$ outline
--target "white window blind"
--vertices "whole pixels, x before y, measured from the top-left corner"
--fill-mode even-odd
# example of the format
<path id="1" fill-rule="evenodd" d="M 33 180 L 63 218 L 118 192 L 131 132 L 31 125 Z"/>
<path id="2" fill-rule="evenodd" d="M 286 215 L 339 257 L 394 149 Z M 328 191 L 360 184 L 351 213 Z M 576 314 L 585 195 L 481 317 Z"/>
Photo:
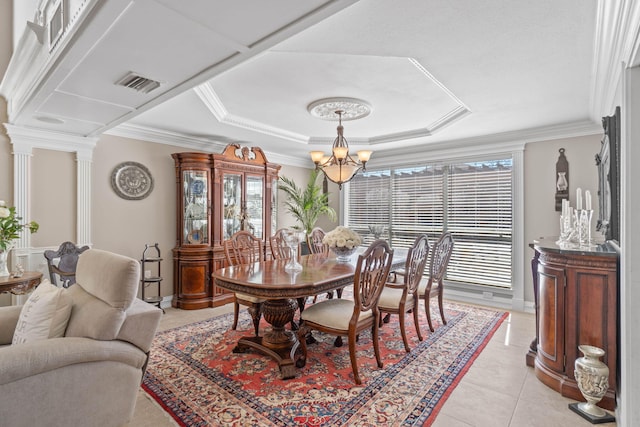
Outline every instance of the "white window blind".
<path id="1" fill-rule="evenodd" d="M 365 172 L 356 176 L 349 184 L 345 223 L 361 234 L 366 245 L 374 239 L 368 225 L 384 225 L 385 231 L 382 236 L 395 247 L 409 247 L 418 234 L 427 233 L 432 244 L 445 229 L 452 232 L 455 241 L 454 249 L 447 273 L 446 280 L 481 285 L 510 288 L 512 280 L 511 244 L 512 234 L 512 158 L 506 158 L 497 160 L 459 163 L 442 163 Z"/>
<path id="2" fill-rule="evenodd" d="M 409 247 L 414 241 L 417 235 L 426 233 L 429 237 L 441 234 L 443 227 L 443 166 L 429 166 L 395 169 L 392 176 L 391 238 L 392 245 L 396 247 Z"/>
<path id="3" fill-rule="evenodd" d="M 358 232 L 363 238 L 363 244 L 369 244 L 374 240 L 374 236 L 370 231 L 369 226 L 377 225 L 384 226 L 385 230 L 381 238 L 388 239 L 390 215 L 390 170 L 381 170 L 372 172 L 367 171 L 356 176 L 363 179 L 354 179 L 350 184 L 350 193 L 348 203 L 348 219 L 347 223 L 350 228 Z"/>
<path id="4" fill-rule="evenodd" d="M 510 158 L 496 161 L 472 162 L 454 164 L 450 165 L 447 187 L 447 228 L 454 236 L 454 249 L 447 272 L 447 279 L 457 281 L 502 287 L 511 287 L 512 193 L 512 163 Z"/>

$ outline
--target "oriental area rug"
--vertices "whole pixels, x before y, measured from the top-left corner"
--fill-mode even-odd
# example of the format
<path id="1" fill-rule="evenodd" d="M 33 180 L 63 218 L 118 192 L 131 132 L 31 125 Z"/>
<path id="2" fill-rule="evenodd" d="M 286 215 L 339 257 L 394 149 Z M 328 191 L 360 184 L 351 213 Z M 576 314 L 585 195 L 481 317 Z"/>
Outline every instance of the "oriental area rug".
<path id="1" fill-rule="evenodd" d="M 440 408 L 504 319 L 507 313 L 460 304 L 445 302 L 446 325 L 441 325 L 437 308 L 433 307 L 434 333 L 429 332 L 422 304 L 420 308 L 423 342 L 418 341 L 410 313 L 406 317 L 411 353 L 405 353 L 396 314 L 380 330 L 380 347 L 384 368 L 377 368 L 369 330 L 362 333 L 356 346 L 359 371 L 363 385 L 354 384 L 347 341 L 342 347 L 334 347 L 334 337 L 314 331 L 313 335 L 317 342 L 308 346 L 307 362 L 294 379 L 281 380 L 276 361 L 257 353 L 232 353 L 237 341 L 243 336 L 252 334 L 253 328 L 248 314 L 243 309 L 237 331 L 231 331 L 232 313 L 158 333 L 152 346 L 149 364 L 142 387 L 179 425 L 188 426 L 430 426 Z"/>

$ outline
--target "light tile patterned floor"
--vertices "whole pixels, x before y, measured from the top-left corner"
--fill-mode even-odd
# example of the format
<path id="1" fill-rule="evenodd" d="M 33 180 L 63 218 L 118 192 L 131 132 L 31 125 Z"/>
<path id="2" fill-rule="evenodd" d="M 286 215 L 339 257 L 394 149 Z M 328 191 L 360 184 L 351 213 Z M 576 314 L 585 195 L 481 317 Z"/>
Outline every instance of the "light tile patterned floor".
<path id="1" fill-rule="evenodd" d="M 588 427 L 590 423 L 568 409 L 568 404 L 573 402 L 546 386 L 537 379 L 532 368 L 525 366 L 525 355 L 530 342 L 535 335 L 535 318 L 533 314 L 513 312 L 501 326 L 446 402 L 435 421 L 433 427 L 525 427 L 529 426 L 562 427 Z M 139 391 L 134 418 L 127 426 L 134 427 L 156 427 L 177 425 L 145 392 Z M 162 319 L 160 329 L 167 329 L 212 317 L 232 310 L 232 305 L 217 308 L 188 311 L 168 308 Z M 615 422 L 600 426 L 616 426 Z"/>

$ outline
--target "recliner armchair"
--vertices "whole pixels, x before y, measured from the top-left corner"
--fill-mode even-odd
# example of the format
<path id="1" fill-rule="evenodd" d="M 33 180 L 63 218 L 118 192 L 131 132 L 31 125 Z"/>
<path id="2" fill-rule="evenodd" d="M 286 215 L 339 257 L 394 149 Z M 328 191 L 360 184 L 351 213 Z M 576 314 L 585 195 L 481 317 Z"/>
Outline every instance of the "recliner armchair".
<path id="1" fill-rule="evenodd" d="M 137 293 L 140 276 L 140 264 L 136 260 L 101 250 L 91 249 L 81 255 L 77 267 L 75 285 L 64 290 L 74 300 L 64 337 L 47 339 L 11 345 L 13 335 L 21 310 L 20 306 L 0 307 L 0 419 L 2 424 L 10 426 L 27 425 L 65 426 L 74 425 L 122 426 L 132 418 L 138 391 L 146 366 L 150 347 L 162 314 L 161 310 L 138 299 Z"/>

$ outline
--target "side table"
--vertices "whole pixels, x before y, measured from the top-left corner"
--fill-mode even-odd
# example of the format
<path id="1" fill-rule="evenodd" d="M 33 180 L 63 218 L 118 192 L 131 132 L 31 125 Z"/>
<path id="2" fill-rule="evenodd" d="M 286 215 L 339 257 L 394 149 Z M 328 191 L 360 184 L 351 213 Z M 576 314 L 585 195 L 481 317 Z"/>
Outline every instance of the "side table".
<path id="1" fill-rule="evenodd" d="M 21 277 L 12 277 L 10 276 L 0 277 L 0 293 L 9 292 L 16 295 L 22 295 L 27 293 L 41 283 L 42 273 L 38 272 L 24 272 Z"/>

